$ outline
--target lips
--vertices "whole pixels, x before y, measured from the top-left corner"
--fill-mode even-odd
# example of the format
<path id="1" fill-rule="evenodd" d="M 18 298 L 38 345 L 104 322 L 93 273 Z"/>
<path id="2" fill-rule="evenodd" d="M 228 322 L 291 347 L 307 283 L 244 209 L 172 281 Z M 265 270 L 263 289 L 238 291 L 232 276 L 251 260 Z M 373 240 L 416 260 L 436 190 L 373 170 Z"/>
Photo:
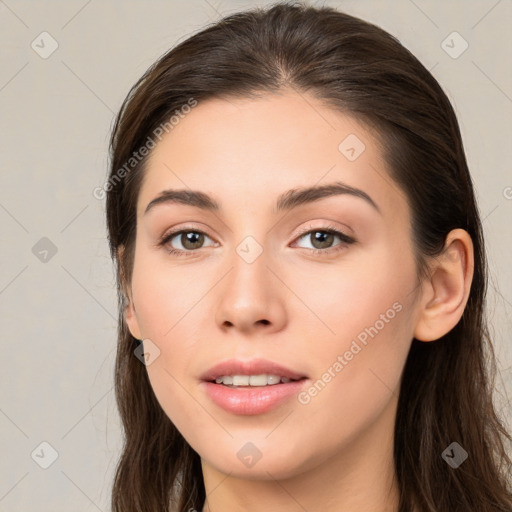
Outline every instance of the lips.
<path id="1" fill-rule="evenodd" d="M 264 414 L 276 408 L 290 404 L 290 400 L 301 392 L 310 380 L 306 375 L 269 360 L 257 359 L 246 361 L 232 359 L 217 364 L 201 375 L 202 380 L 200 388 L 211 401 L 219 407 L 231 414 L 249 416 Z M 241 376 L 248 376 L 255 377 L 258 381 L 265 375 L 271 380 L 281 377 L 281 382 L 267 385 L 248 386 L 244 384 L 239 386 L 216 382 L 220 378 L 232 376 L 234 380 L 245 380 Z"/>
<path id="2" fill-rule="evenodd" d="M 219 363 L 208 370 L 201 375 L 201 380 L 209 382 L 213 382 L 219 377 L 234 375 L 260 375 L 264 374 L 271 375 L 275 375 L 292 380 L 299 380 L 307 378 L 307 376 L 297 371 L 292 370 L 272 361 L 261 359 L 255 359 L 247 361 L 237 360 L 232 359 Z"/>

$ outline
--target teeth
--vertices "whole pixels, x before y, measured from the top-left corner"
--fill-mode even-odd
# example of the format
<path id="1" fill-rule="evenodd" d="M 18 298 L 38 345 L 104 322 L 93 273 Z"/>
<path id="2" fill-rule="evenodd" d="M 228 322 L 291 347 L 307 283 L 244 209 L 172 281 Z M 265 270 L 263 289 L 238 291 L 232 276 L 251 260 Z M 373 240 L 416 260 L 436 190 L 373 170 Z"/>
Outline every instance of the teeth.
<path id="1" fill-rule="evenodd" d="M 263 374 L 261 375 L 244 375 L 222 376 L 216 378 L 215 382 L 218 384 L 222 384 L 236 387 L 239 386 L 248 386 L 259 387 L 269 385 L 273 385 L 281 383 L 287 383 L 291 381 L 291 379 L 285 377 L 281 377 L 277 375 L 271 375 Z"/>
<path id="2" fill-rule="evenodd" d="M 248 386 L 249 384 L 250 376 L 236 375 L 232 377 L 232 385 L 235 386 Z"/>

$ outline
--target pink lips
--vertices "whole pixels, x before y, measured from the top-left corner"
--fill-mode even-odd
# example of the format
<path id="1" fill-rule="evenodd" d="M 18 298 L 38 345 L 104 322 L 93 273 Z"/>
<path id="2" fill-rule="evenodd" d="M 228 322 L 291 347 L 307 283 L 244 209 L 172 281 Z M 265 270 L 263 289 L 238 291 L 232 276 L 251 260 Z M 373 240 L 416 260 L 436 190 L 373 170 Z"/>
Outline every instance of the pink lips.
<path id="1" fill-rule="evenodd" d="M 201 380 L 212 381 L 220 376 L 233 375 L 255 375 L 268 374 L 277 375 L 295 380 L 304 378 L 307 376 L 291 370 L 274 362 L 262 359 L 256 359 L 248 361 L 237 360 L 231 359 L 218 364 L 211 368 L 201 376 Z"/>
<path id="2" fill-rule="evenodd" d="M 299 393 L 309 380 L 306 376 L 270 361 L 260 359 L 250 361 L 230 360 L 216 365 L 201 376 L 203 386 L 206 393 L 215 404 L 230 413 L 241 415 L 253 415 L 262 414 L 275 408 Z M 215 383 L 216 377 L 234 375 L 262 375 L 260 374 L 275 375 L 293 380 L 291 382 L 268 385 L 260 387 L 231 387 Z"/>

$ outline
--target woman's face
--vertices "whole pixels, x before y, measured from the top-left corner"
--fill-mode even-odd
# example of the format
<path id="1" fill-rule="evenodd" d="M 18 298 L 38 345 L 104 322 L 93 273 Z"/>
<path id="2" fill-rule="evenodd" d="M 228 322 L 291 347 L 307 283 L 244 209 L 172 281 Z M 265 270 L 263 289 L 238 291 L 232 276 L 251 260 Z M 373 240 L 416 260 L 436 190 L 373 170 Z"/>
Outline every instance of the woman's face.
<path id="1" fill-rule="evenodd" d="M 390 449 L 401 374 L 414 332 L 418 289 L 410 226 L 411 220 L 406 198 L 389 176 L 375 137 L 357 121 L 326 107 L 310 95 L 288 91 L 280 96 L 270 95 L 260 99 L 209 100 L 196 105 L 153 149 L 138 200 L 136 243 L 132 283 L 132 303 L 126 317 L 133 336 L 145 340 L 145 350 L 153 354 L 147 365 L 150 382 L 162 408 L 205 464 L 220 472 L 247 478 L 287 478 L 318 466 L 358 456 L 361 446 Z M 204 381 L 203 377 L 277 374 L 281 378 L 286 369 L 301 381 L 275 384 L 263 377 L 246 380 L 236 376 L 234 387 Z M 352 193 L 299 193 L 303 189 L 343 183 Z M 179 200 L 161 200 L 147 206 L 166 191 L 187 191 Z M 207 208 L 209 201 L 192 201 L 195 191 L 208 196 L 219 208 Z M 238 360 L 240 366 L 209 372 L 215 365 Z M 263 364 L 251 368 L 255 359 Z M 182 229 L 185 233 L 167 237 Z"/>

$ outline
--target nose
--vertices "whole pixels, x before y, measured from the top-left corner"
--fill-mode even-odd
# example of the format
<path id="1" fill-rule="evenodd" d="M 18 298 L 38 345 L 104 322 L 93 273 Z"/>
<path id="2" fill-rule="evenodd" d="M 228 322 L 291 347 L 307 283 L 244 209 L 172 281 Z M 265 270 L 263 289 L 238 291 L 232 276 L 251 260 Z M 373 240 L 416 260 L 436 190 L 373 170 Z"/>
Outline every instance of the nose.
<path id="1" fill-rule="evenodd" d="M 216 288 L 216 304 L 215 320 L 220 329 L 236 331 L 246 334 L 254 332 L 272 333 L 283 329 L 286 323 L 286 309 L 285 304 L 287 289 L 276 276 L 276 272 L 265 250 L 254 259 L 243 252 L 235 252 L 231 260 L 230 270 Z"/>

